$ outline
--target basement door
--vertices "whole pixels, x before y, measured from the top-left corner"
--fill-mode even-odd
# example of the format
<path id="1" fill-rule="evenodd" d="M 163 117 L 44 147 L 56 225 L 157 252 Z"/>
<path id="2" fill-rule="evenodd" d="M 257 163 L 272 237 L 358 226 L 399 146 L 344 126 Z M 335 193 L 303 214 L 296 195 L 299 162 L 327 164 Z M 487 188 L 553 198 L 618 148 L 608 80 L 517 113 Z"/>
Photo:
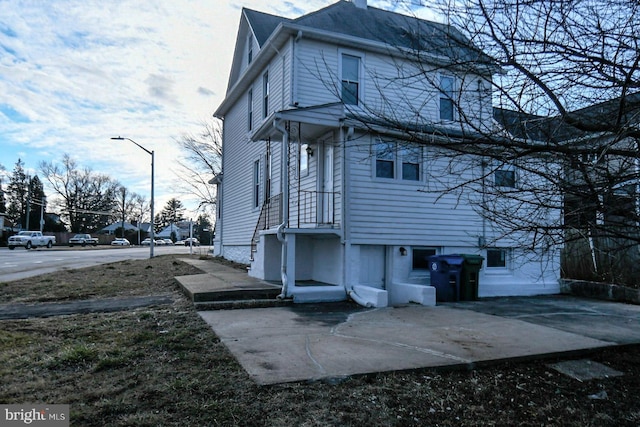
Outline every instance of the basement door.
<path id="1" fill-rule="evenodd" d="M 373 287 L 380 289 L 385 289 L 385 284 L 386 248 L 382 245 L 362 245 L 360 248 L 360 284 Z"/>

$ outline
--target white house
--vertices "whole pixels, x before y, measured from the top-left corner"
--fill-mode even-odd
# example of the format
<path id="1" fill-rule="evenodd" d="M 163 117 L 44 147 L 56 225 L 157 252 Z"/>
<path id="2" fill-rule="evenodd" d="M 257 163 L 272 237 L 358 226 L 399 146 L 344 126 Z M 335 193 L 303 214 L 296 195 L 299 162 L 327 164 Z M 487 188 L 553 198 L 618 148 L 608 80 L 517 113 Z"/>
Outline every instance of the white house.
<path id="1" fill-rule="evenodd" d="M 250 263 L 250 276 L 282 283 L 282 296 L 298 302 L 336 301 L 351 298 L 364 305 L 381 306 L 411 302 L 435 304 L 427 256 L 437 254 L 477 254 L 486 259 L 479 276 L 479 296 L 547 294 L 559 292 L 557 256 L 543 260 L 514 246 L 513 240 L 500 240 L 495 224 L 487 224 L 475 210 L 479 196 L 472 188 L 445 192 L 455 180 L 481 172 L 467 163 L 455 164 L 442 158 L 440 151 L 423 142 L 462 137 L 465 126 L 493 126 L 490 88 L 495 66 L 452 27 L 367 6 L 366 0 L 342 1 L 293 20 L 246 9 L 242 11 L 226 97 L 213 115 L 223 120 L 223 173 L 211 181 L 218 186 L 218 214 L 214 245 L 216 254 L 238 262 Z M 421 144 L 411 142 L 411 134 L 421 134 Z"/>
<path id="2" fill-rule="evenodd" d="M 105 227 L 104 227 L 98 231 L 98 234 L 107 234 L 111 235 L 115 234 L 117 230 L 122 229 L 124 225 L 124 230 L 128 232 L 131 231 L 138 231 L 138 227 L 128 222 L 115 222 Z"/>
<path id="3" fill-rule="evenodd" d="M 190 223 L 186 221 L 182 221 L 178 223 L 173 223 L 167 226 L 159 232 L 155 234 L 155 237 L 160 238 L 171 238 L 173 237 L 177 240 L 183 240 L 190 237 Z"/>

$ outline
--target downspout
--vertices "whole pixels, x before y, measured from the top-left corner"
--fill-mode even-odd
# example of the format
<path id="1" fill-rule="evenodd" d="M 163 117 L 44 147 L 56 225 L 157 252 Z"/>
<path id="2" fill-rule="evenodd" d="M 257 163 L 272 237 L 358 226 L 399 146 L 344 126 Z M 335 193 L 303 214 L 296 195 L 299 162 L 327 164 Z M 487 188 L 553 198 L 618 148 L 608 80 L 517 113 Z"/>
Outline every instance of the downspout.
<path id="1" fill-rule="evenodd" d="M 287 244 L 285 236 L 285 229 L 289 221 L 289 137 L 288 131 L 277 121 L 274 121 L 274 127 L 281 132 L 283 136 L 281 170 L 282 168 L 282 206 L 283 222 L 277 227 L 277 238 L 281 244 L 281 272 L 282 288 L 281 292 L 276 298 L 283 299 L 287 297 L 288 286 L 287 263 Z"/>
<path id="2" fill-rule="evenodd" d="M 367 301 L 363 299 L 352 289 L 350 289 L 347 293 L 348 297 L 358 304 L 364 307 L 369 308 L 373 307 L 373 304 L 369 301 Z"/>

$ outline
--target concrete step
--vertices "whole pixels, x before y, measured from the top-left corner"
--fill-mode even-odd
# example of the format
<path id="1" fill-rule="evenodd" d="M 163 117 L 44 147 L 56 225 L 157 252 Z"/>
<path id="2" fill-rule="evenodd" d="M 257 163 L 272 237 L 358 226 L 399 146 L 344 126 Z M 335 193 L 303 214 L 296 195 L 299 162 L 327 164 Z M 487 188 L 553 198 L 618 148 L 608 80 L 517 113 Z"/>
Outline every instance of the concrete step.
<path id="1" fill-rule="evenodd" d="M 267 289 L 261 288 L 256 289 L 234 289 L 216 290 L 202 291 L 192 294 L 192 299 L 194 303 L 217 302 L 247 300 L 263 300 L 274 299 L 282 292 L 277 288 Z"/>
<path id="2" fill-rule="evenodd" d="M 272 299 L 252 299 L 230 300 L 209 301 L 203 302 L 195 302 L 194 305 L 197 311 L 221 310 L 238 309 L 261 308 L 279 307 L 292 305 L 293 303 L 292 299 L 282 300 L 274 298 Z"/>

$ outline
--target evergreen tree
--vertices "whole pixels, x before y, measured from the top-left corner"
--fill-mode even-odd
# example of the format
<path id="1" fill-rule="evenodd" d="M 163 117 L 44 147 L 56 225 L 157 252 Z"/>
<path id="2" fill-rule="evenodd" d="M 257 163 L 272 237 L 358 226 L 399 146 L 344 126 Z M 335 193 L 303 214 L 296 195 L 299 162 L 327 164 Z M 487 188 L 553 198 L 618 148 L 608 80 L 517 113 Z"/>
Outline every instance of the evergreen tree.
<path id="1" fill-rule="evenodd" d="M 6 203 L 5 192 L 2 185 L 2 179 L 0 176 L 0 213 L 6 213 L 7 211 Z"/>
<path id="2" fill-rule="evenodd" d="M 29 179 L 24 169 L 24 164 L 19 158 L 15 165 L 15 166 L 9 181 L 8 190 L 8 198 L 9 204 L 7 209 L 7 213 L 12 222 L 22 228 L 26 227 L 26 219 L 27 201 L 29 190 Z"/>
<path id="3" fill-rule="evenodd" d="M 27 228 L 34 230 L 39 230 L 41 218 L 43 218 L 46 211 L 46 196 L 44 192 L 44 187 L 42 182 L 36 174 L 29 182 L 29 201 L 28 205 L 29 215 L 29 225 Z"/>
<path id="4" fill-rule="evenodd" d="M 159 225 L 163 228 L 168 226 L 168 225 L 176 223 L 185 219 L 184 214 L 185 209 L 183 205 L 180 201 L 175 198 L 171 198 L 165 205 L 160 214 L 159 221 Z"/>

